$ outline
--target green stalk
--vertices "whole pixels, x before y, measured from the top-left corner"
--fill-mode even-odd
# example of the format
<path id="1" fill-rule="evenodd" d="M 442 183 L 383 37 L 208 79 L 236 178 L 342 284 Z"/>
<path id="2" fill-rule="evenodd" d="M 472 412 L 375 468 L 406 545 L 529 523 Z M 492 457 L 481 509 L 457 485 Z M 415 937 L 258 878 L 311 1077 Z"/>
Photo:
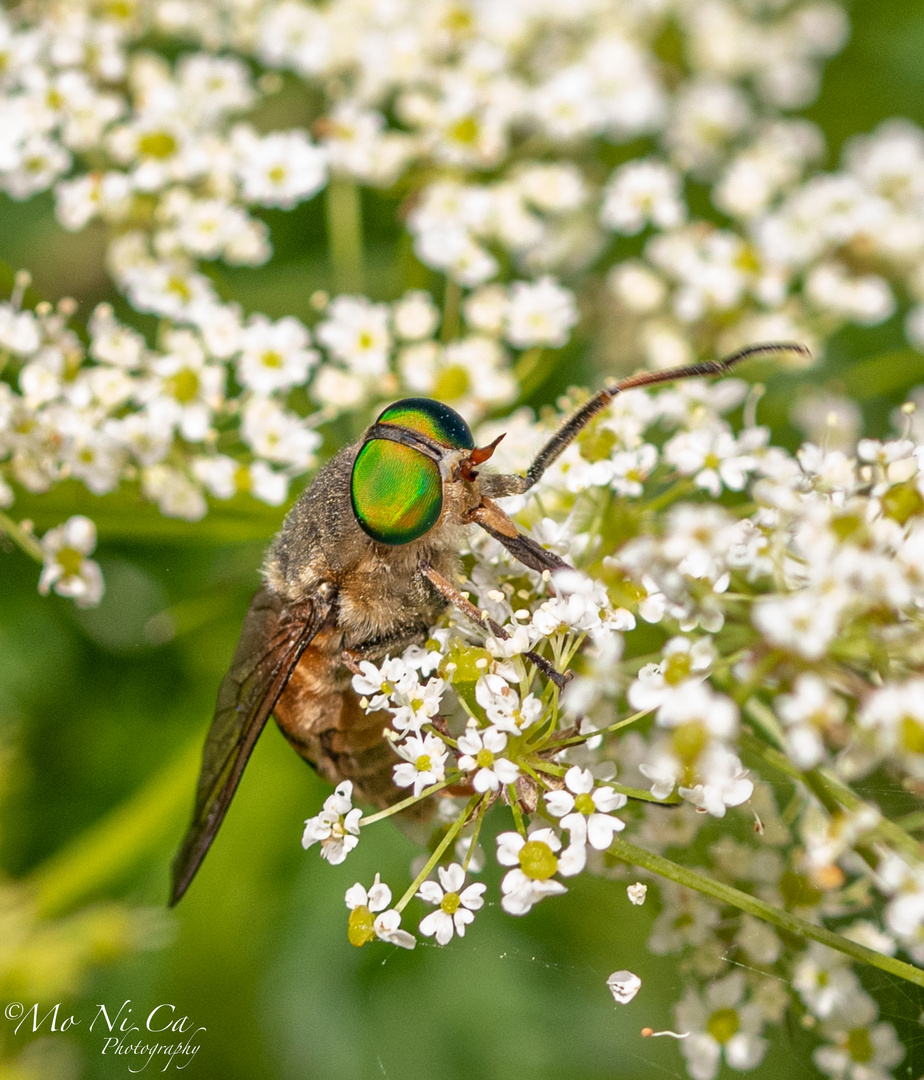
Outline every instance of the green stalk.
<path id="1" fill-rule="evenodd" d="M 333 288 L 339 293 L 363 291 L 363 240 L 362 211 L 359 188 L 354 181 L 345 177 L 333 176 L 326 190 L 326 218 Z"/>
<path id="2" fill-rule="evenodd" d="M 25 553 L 40 563 L 44 562 L 44 555 L 40 544 L 32 534 L 24 529 L 6 514 L 0 511 L 0 531 L 6 534 Z"/>
<path id="3" fill-rule="evenodd" d="M 363 817 L 360 821 L 361 828 L 387 818 L 458 782 L 461 775 L 456 773 L 448 778 L 425 789 L 418 795 L 412 795 L 385 809 L 372 815 Z"/>
<path id="4" fill-rule="evenodd" d="M 924 970 L 889 956 L 878 953 L 825 928 L 779 908 L 730 886 L 714 880 L 617 837 L 608 848 L 608 853 L 626 863 L 646 870 L 752 915 L 798 937 L 819 942 L 848 956 L 857 962 L 867 964 L 924 988 Z"/>
<path id="5" fill-rule="evenodd" d="M 478 804 L 484 798 L 480 793 L 471 798 L 466 808 L 453 823 L 421 871 L 395 906 L 395 911 L 402 912 L 409 901 L 416 893 L 420 886 L 440 860 L 443 854 L 454 840 Z"/>
<path id="6" fill-rule="evenodd" d="M 830 814 L 839 813 L 842 808 L 855 813 L 866 806 L 878 814 L 878 809 L 865 801 L 828 769 L 817 768 L 804 772 L 792 763 L 785 754 L 765 744 L 761 739 L 743 732 L 740 738 L 741 745 L 773 768 L 806 785 Z M 870 834 L 888 842 L 903 856 L 917 862 L 924 861 L 924 847 L 906 832 L 899 823 L 881 816 L 878 823 Z M 752 699 L 744 707 L 765 733 L 772 733 L 776 724 L 775 717 L 762 702 Z"/>
<path id="7" fill-rule="evenodd" d="M 444 344 L 448 344 L 455 340 L 459 333 L 461 311 L 462 289 L 460 285 L 451 278 L 447 278 L 445 287 L 441 331 L 441 340 Z"/>
<path id="8" fill-rule="evenodd" d="M 696 491 L 696 485 L 692 480 L 684 478 L 675 482 L 658 496 L 648 503 L 645 509 L 651 514 L 658 512 L 675 500 Z"/>

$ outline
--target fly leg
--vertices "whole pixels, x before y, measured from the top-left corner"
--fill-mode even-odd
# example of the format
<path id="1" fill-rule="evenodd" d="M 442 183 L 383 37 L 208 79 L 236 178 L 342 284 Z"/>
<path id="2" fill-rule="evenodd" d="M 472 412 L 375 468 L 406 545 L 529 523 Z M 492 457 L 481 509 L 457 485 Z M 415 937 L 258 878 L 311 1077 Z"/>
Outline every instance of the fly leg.
<path id="1" fill-rule="evenodd" d="M 426 562 L 422 562 L 419 567 L 421 571 L 447 601 L 464 613 L 474 622 L 489 630 L 493 636 L 501 640 L 509 640 L 509 634 L 495 621 L 480 611 L 454 586 Z M 546 659 L 530 649 L 523 654 L 561 690 L 573 677 L 572 672 L 561 673 Z"/>

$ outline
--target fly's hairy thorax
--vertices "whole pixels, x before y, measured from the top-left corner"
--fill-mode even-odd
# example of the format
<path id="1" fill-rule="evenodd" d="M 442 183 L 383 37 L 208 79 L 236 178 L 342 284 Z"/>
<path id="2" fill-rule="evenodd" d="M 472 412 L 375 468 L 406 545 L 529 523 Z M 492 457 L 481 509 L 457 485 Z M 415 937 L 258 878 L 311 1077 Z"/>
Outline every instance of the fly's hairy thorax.
<path id="1" fill-rule="evenodd" d="M 312 598 L 323 581 L 334 584 L 337 592 L 336 625 L 343 633 L 342 648 L 353 648 L 407 631 L 409 645 L 421 628 L 430 627 L 445 607 L 445 601 L 418 569 L 423 560 L 452 581 L 459 568 L 458 550 L 464 534 L 464 515 L 481 501 L 476 482 L 447 484 L 442 513 L 436 525 L 421 539 L 393 547 L 371 539 L 358 524 L 350 500 L 350 474 L 360 444 L 355 444 L 338 453 L 319 473 L 288 515 L 269 552 L 263 571 L 268 587 L 293 602 Z"/>

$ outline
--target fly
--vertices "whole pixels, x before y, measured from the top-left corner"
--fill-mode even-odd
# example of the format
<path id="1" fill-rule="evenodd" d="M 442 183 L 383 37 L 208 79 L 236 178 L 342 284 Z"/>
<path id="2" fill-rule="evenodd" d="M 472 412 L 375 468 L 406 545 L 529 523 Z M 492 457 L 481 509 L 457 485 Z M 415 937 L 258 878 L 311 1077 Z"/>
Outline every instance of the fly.
<path id="1" fill-rule="evenodd" d="M 366 713 L 351 686 L 351 673 L 363 659 L 375 662 L 428 639 L 429 630 L 450 603 L 482 622 L 482 616 L 452 584 L 459 567 L 459 547 L 465 527 L 478 524 L 525 566 L 540 573 L 568 567 L 567 563 L 522 533 L 494 500 L 529 491 L 592 418 L 624 390 L 694 377 L 724 374 L 747 357 L 782 351 L 808 352 L 799 344 L 777 343 L 750 346 L 722 360 L 632 376 L 604 387 L 562 423 L 522 476 L 482 472 L 498 441 L 479 449 L 465 420 L 450 407 L 426 398 L 406 398 L 386 408 L 359 441 L 340 450 L 321 470 L 290 511 L 267 553 L 261 586 L 249 607 L 229 671 L 220 685 L 214 716 L 206 739 L 191 825 L 173 863 L 172 905 L 183 896 L 218 831 L 259 734 L 271 714 L 294 749 L 333 784 L 351 780 L 357 799 L 384 808 L 403 796 L 391 780 L 395 754 L 384 735 L 391 715 L 385 711 Z M 526 655 L 561 686 L 566 678 L 535 652 Z M 493 634 L 504 636 L 497 624 L 486 624 Z"/>

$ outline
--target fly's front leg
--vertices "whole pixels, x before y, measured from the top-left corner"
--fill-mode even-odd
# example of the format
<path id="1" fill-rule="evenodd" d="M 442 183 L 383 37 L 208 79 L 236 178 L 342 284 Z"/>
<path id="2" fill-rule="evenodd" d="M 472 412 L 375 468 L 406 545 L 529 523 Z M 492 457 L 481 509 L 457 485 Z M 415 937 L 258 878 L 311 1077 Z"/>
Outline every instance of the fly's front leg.
<path id="1" fill-rule="evenodd" d="M 377 661 L 388 655 L 400 654 L 409 645 L 425 639 L 430 627 L 422 626 L 412 634 L 407 627 L 386 636 L 378 637 L 373 640 L 357 644 L 343 650 L 341 654 L 341 662 L 354 674 L 362 674 L 360 663 L 364 660 Z"/>
<path id="2" fill-rule="evenodd" d="M 426 562 L 421 562 L 420 567 L 421 571 L 447 601 L 464 613 L 474 622 L 489 630 L 499 640 L 509 640 L 509 634 L 499 624 L 477 608 L 453 585 Z M 559 672 L 549 661 L 531 649 L 523 654 L 561 690 L 574 677 L 570 671 L 563 673 Z"/>

